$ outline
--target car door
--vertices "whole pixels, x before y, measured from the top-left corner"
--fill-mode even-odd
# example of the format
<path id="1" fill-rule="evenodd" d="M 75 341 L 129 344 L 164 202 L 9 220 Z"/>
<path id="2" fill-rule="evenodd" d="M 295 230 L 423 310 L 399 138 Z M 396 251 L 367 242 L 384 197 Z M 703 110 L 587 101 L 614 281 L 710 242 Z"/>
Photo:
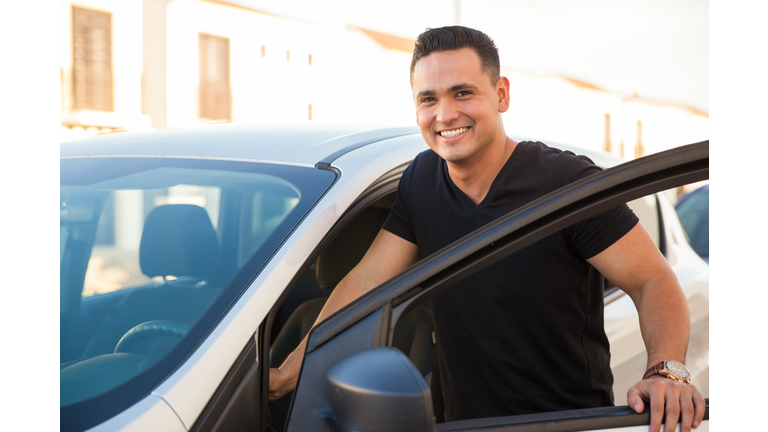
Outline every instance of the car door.
<path id="1" fill-rule="evenodd" d="M 408 426 L 420 430 L 434 430 L 431 396 L 422 376 L 410 365 L 411 369 L 395 372 L 390 347 L 397 325 L 400 318 L 455 282 L 542 238 L 596 213 L 646 195 L 708 178 L 708 140 L 641 158 L 578 181 L 539 199 L 493 222 L 450 245 L 373 290 L 336 313 L 311 331 L 287 426 L 288 431 L 366 430 L 360 422 L 378 422 L 378 426 L 392 424 L 395 431 L 405 426 L 397 419 L 416 419 Z M 437 425 L 437 430 L 508 430 L 553 431 L 631 428 L 649 424 L 649 414 L 637 414 L 622 406 L 499 418 L 468 420 Z M 406 381 L 410 392 L 408 403 L 398 404 L 403 398 L 380 387 Z M 339 383 L 339 368 L 351 370 L 352 381 Z M 382 394 L 382 398 L 367 399 L 360 395 Z M 378 380 L 364 380 L 373 375 L 379 376 Z M 357 392 L 356 382 L 363 382 Z M 421 397 L 421 403 L 411 403 Z"/>

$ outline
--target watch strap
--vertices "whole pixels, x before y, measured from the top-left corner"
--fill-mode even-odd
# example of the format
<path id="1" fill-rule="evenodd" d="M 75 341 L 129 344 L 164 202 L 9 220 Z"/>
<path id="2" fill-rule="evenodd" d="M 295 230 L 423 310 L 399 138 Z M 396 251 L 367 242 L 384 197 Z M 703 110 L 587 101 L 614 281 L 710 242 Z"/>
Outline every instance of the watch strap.
<path id="1" fill-rule="evenodd" d="M 657 374 L 661 371 L 665 369 L 665 361 L 661 361 L 653 366 L 647 369 L 647 370 L 643 378 L 644 379 L 646 379 L 652 376 Z"/>

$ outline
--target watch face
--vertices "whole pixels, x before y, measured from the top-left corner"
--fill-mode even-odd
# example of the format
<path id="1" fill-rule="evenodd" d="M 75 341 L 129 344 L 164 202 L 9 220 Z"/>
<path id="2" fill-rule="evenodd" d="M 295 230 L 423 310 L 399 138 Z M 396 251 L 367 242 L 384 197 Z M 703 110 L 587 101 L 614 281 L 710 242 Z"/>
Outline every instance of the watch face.
<path id="1" fill-rule="evenodd" d="M 674 360 L 667 360 L 665 363 L 665 367 L 676 377 L 684 380 L 689 378 L 690 373 L 686 367 L 681 363 Z"/>

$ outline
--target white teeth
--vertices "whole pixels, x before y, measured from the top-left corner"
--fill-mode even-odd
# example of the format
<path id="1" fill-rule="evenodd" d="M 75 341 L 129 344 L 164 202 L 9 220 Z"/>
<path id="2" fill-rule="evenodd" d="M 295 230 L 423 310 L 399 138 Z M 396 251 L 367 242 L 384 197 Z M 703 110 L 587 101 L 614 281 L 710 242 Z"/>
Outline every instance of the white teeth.
<path id="1" fill-rule="evenodd" d="M 461 134 L 468 130 L 468 128 L 464 127 L 466 128 L 461 128 L 449 131 L 444 131 L 440 132 L 440 135 L 446 137 L 453 137 Z"/>

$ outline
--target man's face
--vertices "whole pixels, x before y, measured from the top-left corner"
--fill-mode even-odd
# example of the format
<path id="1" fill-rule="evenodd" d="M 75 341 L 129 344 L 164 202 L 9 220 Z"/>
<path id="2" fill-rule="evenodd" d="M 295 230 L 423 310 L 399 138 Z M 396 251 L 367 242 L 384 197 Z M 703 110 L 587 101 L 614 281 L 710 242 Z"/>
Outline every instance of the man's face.
<path id="1" fill-rule="evenodd" d="M 509 108 L 508 81 L 502 77 L 496 85 L 492 85 L 488 74 L 482 70 L 479 56 L 470 47 L 457 50 L 432 53 L 420 59 L 415 65 L 412 80 L 412 87 L 418 125 L 427 144 L 446 161 L 456 164 L 470 163 L 474 160 L 495 141 L 506 140 L 499 114 Z"/>

